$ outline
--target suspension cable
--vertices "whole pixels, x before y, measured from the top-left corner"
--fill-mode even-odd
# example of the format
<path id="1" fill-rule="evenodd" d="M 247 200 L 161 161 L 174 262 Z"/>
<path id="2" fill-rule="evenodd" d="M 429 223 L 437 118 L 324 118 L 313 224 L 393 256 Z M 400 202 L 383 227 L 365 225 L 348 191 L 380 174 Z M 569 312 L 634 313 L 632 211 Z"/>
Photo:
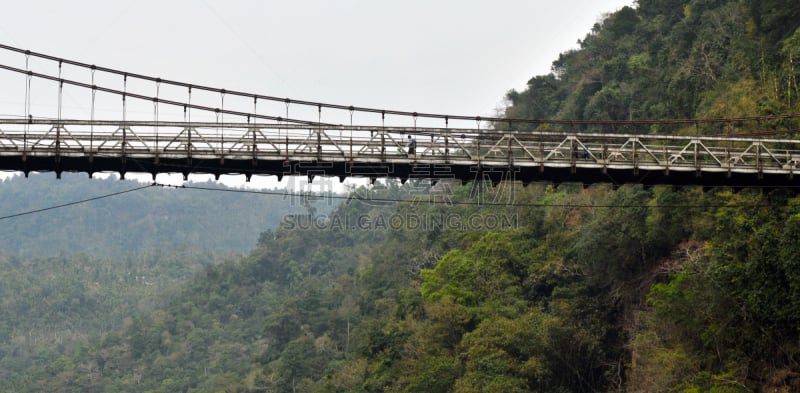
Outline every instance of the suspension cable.
<path id="1" fill-rule="evenodd" d="M 221 112 L 217 111 L 215 113 L 215 119 L 217 136 L 217 140 L 219 140 L 220 134 L 220 130 L 221 126 L 220 123 L 220 113 Z M 220 154 L 222 154 L 222 149 L 220 149 Z M 213 144 L 212 146 L 212 150 L 216 150 L 217 149 L 213 149 Z"/>
<path id="2" fill-rule="evenodd" d="M 221 94 L 221 103 L 220 118 L 219 120 L 221 124 L 219 125 L 218 132 L 219 133 L 218 138 L 220 138 L 220 153 L 224 158 L 224 106 L 225 90 L 223 89 L 220 94 Z"/>
<path id="3" fill-rule="evenodd" d="M 288 126 L 289 118 L 289 108 L 291 101 L 289 98 L 286 98 L 285 101 L 285 115 L 286 115 L 285 119 L 286 119 L 284 124 Z M 289 131 L 287 126 L 287 139 L 288 137 Z M 280 128 L 279 130 L 279 138 L 280 136 Z"/>
<path id="4" fill-rule="evenodd" d="M 349 144 L 350 158 L 352 161 L 353 155 L 353 117 L 354 111 L 352 106 L 351 106 L 349 111 L 350 115 L 350 137 Z"/>
<path id="5" fill-rule="evenodd" d="M 154 113 L 155 127 L 154 125 L 155 133 L 155 143 L 156 157 L 160 153 L 159 144 L 159 107 L 160 85 L 161 84 L 160 80 L 156 80 L 156 95 L 153 101 L 154 103 Z"/>
<path id="6" fill-rule="evenodd" d="M 27 137 L 29 132 L 31 115 L 30 112 L 31 88 L 31 83 L 32 77 L 29 73 L 29 59 L 30 57 L 28 53 L 26 53 L 25 60 L 26 67 L 24 76 L 26 80 L 25 108 L 25 119 L 27 120 L 25 123 L 23 139 L 23 157 L 25 157 L 27 149 Z"/>
<path id="7" fill-rule="evenodd" d="M 257 121 L 256 117 L 257 111 L 257 101 L 258 99 L 255 95 L 253 98 L 253 116 L 254 114 L 253 122 L 253 126 L 250 130 L 252 134 L 252 149 L 253 161 L 255 165 L 257 158 L 257 135 L 256 133 L 258 129 L 257 126 Z M 248 115 L 248 124 L 250 117 Z"/>
<path id="8" fill-rule="evenodd" d="M 254 118 L 253 116 L 254 123 L 253 121 L 254 127 L 256 124 L 256 120 L 255 116 L 257 113 L 257 101 L 258 99 L 255 95 L 253 98 L 253 112 Z M 247 117 L 248 122 L 249 124 L 250 116 Z"/>
<path id="9" fill-rule="evenodd" d="M 696 122 L 705 123 L 728 123 L 732 122 L 796 118 L 800 117 L 800 113 L 791 114 L 728 118 L 678 119 L 644 120 L 559 120 L 483 117 L 484 121 L 493 122 L 528 123 L 575 125 L 641 125 L 664 124 L 691 124 Z M 0 43 L 0 49 L 22 53 L 52 61 L 57 61 L 80 67 L 88 68 L 92 66 L 85 63 L 21 49 Z M 413 112 L 363 107 L 353 107 L 353 111 L 389 114 L 403 116 L 413 116 Z M 455 120 L 477 120 L 480 116 L 449 115 L 432 113 L 417 113 L 418 117 L 433 118 L 447 118 Z M 145 75 L 132 73 L 105 67 L 96 67 L 100 71 L 114 74 L 127 75 L 133 78 L 151 81 L 155 81 L 157 78 Z M 350 106 L 301 100 L 291 100 L 298 104 L 308 106 L 315 106 L 341 110 L 349 110 Z M 222 89 L 170 80 L 161 80 L 167 84 L 176 86 L 191 87 L 206 91 L 219 93 Z M 283 101 L 287 99 L 265 95 L 255 95 L 259 98 L 272 101 Z M 237 91 L 227 91 L 228 94 L 240 96 L 254 96 L 253 93 Z M 3 66 L 1 68 L 9 69 L 9 67 Z"/>
<path id="10" fill-rule="evenodd" d="M 127 105 L 126 101 L 127 89 L 127 81 L 128 75 L 124 73 L 123 78 L 123 83 L 122 106 L 123 111 L 122 120 L 122 157 L 124 161 L 126 159 L 127 139 L 127 133 L 128 127 L 126 122 L 127 118 Z"/>
<path id="11" fill-rule="evenodd" d="M 123 129 L 126 125 L 126 108 L 127 108 L 126 104 L 127 82 L 127 75 L 123 75 L 123 86 L 122 103 L 122 107 L 123 111 L 122 115 Z"/>
<path id="12" fill-rule="evenodd" d="M 55 148 L 56 150 L 55 155 L 56 162 L 60 161 L 61 138 L 62 122 L 61 124 L 62 116 L 62 104 L 63 90 L 62 69 L 62 64 L 63 63 L 59 62 L 58 69 L 58 79 L 59 77 L 58 86 L 58 107 L 57 112 L 56 135 Z M 60 178 L 60 172 L 57 171 L 57 178 Z"/>
<path id="13" fill-rule="evenodd" d="M 91 92 L 91 102 L 90 119 L 92 124 L 90 126 L 90 155 L 92 154 L 93 146 L 94 123 L 95 117 L 96 90 L 95 81 L 95 69 L 94 66 L 91 70 L 91 83 L 92 87 Z"/>
<path id="14" fill-rule="evenodd" d="M 58 127 L 60 127 L 62 111 L 62 99 L 63 91 L 62 68 L 62 64 L 63 63 L 59 62 L 58 67 L 58 87 L 59 85 L 58 94 L 58 100 L 57 115 Z"/>
<path id="15" fill-rule="evenodd" d="M 80 87 L 90 89 L 92 85 L 82 82 L 55 77 L 50 75 L 23 70 L 18 68 L 0 64 L 0 69 L 24 74 L 26 73 L 33 77 L 54 81 L 61 81 L 66 84 Z M 159 102 L 169 105 L 183 107 L 185 112 L 189 109 L 195 109 L 207 112 L 214 112 L 216 108 L 183 102 L 170 100 L 161 100 L 160 98 Z M 99 86 L 95 86 L 95 89 L 103 92 L 143 100 L 152 100 L 154 97 L 146 96 L 141 94 L 123 91 Z M 317 122 L 295 119 L 285 119 L 293 123 L 318 126 Z M 245 112 L 229 110 L 225 110 L 226 114 L 244 118 L 250 114 Z M 257 115 L 258 118 L 274 121 L 278 121 L 283 118 L 277 117 L 265 115 Z M 321 124 L 325 126 L 330 126 L 333 124 Z"/>

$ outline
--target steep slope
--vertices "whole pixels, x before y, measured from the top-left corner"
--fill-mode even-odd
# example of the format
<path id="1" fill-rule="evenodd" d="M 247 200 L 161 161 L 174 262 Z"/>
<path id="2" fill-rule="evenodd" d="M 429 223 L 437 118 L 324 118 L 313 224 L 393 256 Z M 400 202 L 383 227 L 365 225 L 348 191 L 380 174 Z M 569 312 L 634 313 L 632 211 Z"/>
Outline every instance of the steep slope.
<path id="1" fill-rule="evenodd" d="M 717 190 L 595 186 L 585 189 L 576 185 L 484 188 L 469 184 L 415 203 L 384 205 L 385 199 L 414 197 L 414 184 L 391 187 L 372 201 L 343 204 L 336 213 L 301 231 L 296 224 L 263 233 L 254 252 L 239 261 L 208 267 L 163 308 L 131 320 L 125 328 L 100 336 L 62 359 L 50 360 L 13 386 L 18 391 L 125 391 L 436 392 L 654 392 L 787 392 L 799 390 L 800 262 L 800 198 L 782 190 Z M 532 78 L 527 91 L 509 93 L 508 117 L 608 119 L 760 115 L 798 111 L 795 62 L 800 46 L 800 4 L 785 0 L 642 0 L 611 15 L 582 40 L 580 49 L 565 53 L 554 63 L 553 74 Z M 672 126 L 615 129 L 602 131 L 736 133 L 740 125 L 733 121 L 719 128 L 682 129 Z M 793 138 L 795 119 L 763 123 L 765 130 Z M 455 225 L 411 226 L 409 216 L 421 221 L 472 223 L 509 222 L 509 226 Z M 344 224 L 366 221 L 365 228 Z"/>

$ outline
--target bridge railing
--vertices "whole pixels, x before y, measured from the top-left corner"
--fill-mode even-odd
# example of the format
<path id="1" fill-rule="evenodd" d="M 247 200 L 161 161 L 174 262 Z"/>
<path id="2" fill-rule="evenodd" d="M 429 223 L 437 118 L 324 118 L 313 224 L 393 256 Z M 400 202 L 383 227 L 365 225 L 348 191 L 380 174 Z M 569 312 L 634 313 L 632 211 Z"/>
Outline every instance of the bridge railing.
<path id="1" fill-rule="evenodd" d="M 0 119 L 0 156 L 41 157 L 128 157 L 142 159 L 168 158 L 177 159 L 186 158 L 232 160 L 363 162 L 379 162 L 534 167 L 558 167 L 758 173 L 793 173 L 800 164 L 800 141 L 788 139 L 760 139 L 756 138 L 568 133 L 560 132 L 506 132 L 472 129 L 349 126 L 319 127 L 280 124 L 92 121 Z M 416 142 L 415 154 L 409 154 L 409 135 Z"/>

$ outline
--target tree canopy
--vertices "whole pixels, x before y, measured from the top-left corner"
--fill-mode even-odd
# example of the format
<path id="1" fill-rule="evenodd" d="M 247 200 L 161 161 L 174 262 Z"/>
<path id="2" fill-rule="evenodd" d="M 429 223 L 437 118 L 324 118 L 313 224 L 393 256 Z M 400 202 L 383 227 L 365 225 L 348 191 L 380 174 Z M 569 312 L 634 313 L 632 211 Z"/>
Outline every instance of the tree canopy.
<path id="1" fill-rule="evenodd" d="M 6 315 L 0 315 L 0 391 L 272 392 L 787 392 L 800 390 L 800 275 L 800 199 L 793 190 L 718 189 L 566 184 L 498 185 L 410 182 L 403 185 L 389 181 L 356 191 L 378 197 L 351 199 L 322 214 L 311 209 L 262 231 L 249 254 L 220 261 L 212 254 L 158 255 L 140 262 L 152 268 L 145 276 L 173 277 L 176 258 L 194 262 L 200 270 L 158 302 L 124 318 L 122 308 L 138 307 L 137 289 L 119 283 L 139 280 L 94 260 L 21 258 L 8 253 L 0 256 L 0 272 L 22 272 L 0 278 Z M 800 3 L 784 0 L 641 0 L 606 16 L 580 42 L 580 47 L 560 54 L 549 75 L 532 76 L 525 91 L 509 91 L 507 117 L 539 119 L 655 119 L 745 116 L 799 112 L 796 60 L 800 52 Z M 743 125 L 731 124 L 685 129 L 670 124 L 602 129 L 606 132 L 736 134 Z M 793 139 L 796 119 L 759 123 L 767 132 Z M 508 224 L 492 226 L 442 225 L 451 221 Z M 37 311 L 29 322 L 13 320 L 12 315 L 24 315 L 27 307 Z M 408 226 L 409 217 L 432 224 L 424 228 Z M 509 205 L 479 203 L 502 199 L 512 194 Z M 370 231 L 342 223 L 371 222 Z M 420 188 L 432 191 L 428 199 L 418 200 Z M 102 317 L 123 319 L 120 324 L 104 324 Z M 59 322 L 58 313 L 83 317 Z M 41 285 L 42 276 L 60 285 Z"/>

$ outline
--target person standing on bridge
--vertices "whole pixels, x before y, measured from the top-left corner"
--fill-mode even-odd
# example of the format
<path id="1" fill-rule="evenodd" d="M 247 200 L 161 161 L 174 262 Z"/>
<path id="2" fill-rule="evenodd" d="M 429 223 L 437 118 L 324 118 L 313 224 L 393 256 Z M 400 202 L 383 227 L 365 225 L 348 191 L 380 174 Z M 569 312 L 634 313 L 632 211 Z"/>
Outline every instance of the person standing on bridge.
<path id="1" fill-rule="evenodd" d="M 416 141 L 415 140 L 410 134 L 408 137 L 408 141 L 407 145 L 408 151 L 409 156 L 414 156 L 415 154 Z"/>

